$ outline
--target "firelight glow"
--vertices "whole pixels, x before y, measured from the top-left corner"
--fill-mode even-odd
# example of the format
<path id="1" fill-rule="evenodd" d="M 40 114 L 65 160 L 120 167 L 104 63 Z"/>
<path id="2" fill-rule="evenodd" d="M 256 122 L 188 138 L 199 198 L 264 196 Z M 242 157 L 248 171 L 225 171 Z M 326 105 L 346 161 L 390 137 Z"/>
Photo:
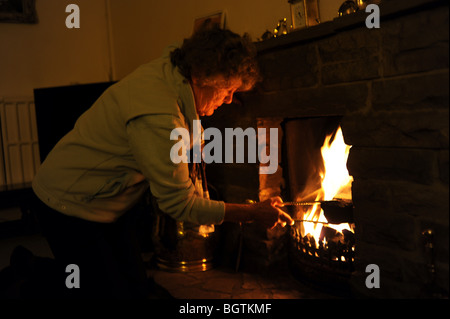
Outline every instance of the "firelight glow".
<path id="1" fill-rule="evenodd" d="M 330 144 L 331 135 L 326 138 L 323 146 L 322 146 L 321 151 L 325 166 L 325 175 L 322 181 L 322 188 L 325 192 L 324 196 L 324 200 L 331 200 L 336 197 L 343 199 L 351 199 L 351 184 L 353 179 L 349 174 L 346 165 L 349 152 L 351 147 L 345 144 L 340 126 L 335 135 L 334 141 Z"/>
<path id="2" fill-rule="evenodd" d="M 351 146 L 345 144 L 341 128 L 339 127 L 332 141 L 333 134 L 327 136 L 321 150 L 324 166 L 324 171 L 321 175 L 322 185 L 315 200 L 320 200 L 347 199 L 351 199 L 351 184 L 353 179 L 349 174 L 346 165 L 349 152 Z M 314 237 L 317 246 L 318 245 L 320 236 L 322 230 L 323 224 L 328 222 L 319 204 L 315 204 L 303 215 L 303 220 L 312 221 L 314 222 L 303 222 L 303 226 L 301 230 L 302 236 L 309 234 Z M 354 232 L 348 223 L 337 224 L 329 224 L 326 226 L 341 232 L 345 229 Z"/>

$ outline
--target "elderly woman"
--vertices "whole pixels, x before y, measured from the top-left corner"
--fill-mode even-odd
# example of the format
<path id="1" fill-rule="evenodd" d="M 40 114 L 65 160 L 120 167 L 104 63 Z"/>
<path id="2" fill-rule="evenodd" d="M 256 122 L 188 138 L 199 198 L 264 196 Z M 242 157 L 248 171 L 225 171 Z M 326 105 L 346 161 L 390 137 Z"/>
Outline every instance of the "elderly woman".
<path id="1" fill-rule="evenodd" d="M 160 210 L 177 220 L 203 224 L 219 224 L 225 221 L 238 222 L 257 222 L 268 228 L 293 222 L 291 218 L 276 206 L 282 203 L 278 198 L 255 204 L 233 204 L 216 201 L 200 196 L 190 176 L 188 163 L 176 163 L 171 162 L 170 151 L 176 141 L 170 139 L 171 131 L 176 128 L 185 128 L 192 132 L 193 121 L 200 116 L 210 116 L 220 105 L 232 103 L 233 93 L 251 89 L 258 77 L 254 51 L 249 40 L 230 31 L 217 28 L 205 28 L 184 41 L 181 47 L 168 49 L 162 57 L 142 66 L 126 77 L 106 90 L 90 109 L 80 116 L 72 131 L 62 138 L 42 164 L 33 182 L 33 189 L 39 200 L 38 219 L 56 259 L 63 264 L 77 264 L 80 270 L 80 288 L 70 292 L 84 296 L 133 297 L 144 296 L 147 292 L 143 284 L 145 276 L 138 249 L 123 238 L 125 222 L 142 196 L 149 188 Z"/>

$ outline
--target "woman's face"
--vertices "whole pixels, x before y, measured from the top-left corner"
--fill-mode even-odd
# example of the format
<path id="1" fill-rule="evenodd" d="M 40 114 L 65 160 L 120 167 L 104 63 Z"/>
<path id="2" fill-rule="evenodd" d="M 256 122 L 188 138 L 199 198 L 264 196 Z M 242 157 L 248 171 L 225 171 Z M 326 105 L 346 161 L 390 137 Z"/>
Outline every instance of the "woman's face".
<path id="1" fill-rule="evenodd" d="M 211 116 L 217 108 L 224 104 L 230 104 L 233 99 L 233 95 L 242 85 L 242 80 L 239 78 L 231 78 L 226 80 L 223 76 L 216 76 L 200 81 L 193 77 L 191 83 L 195 100 L 197 113 L 201 116 Z"/>

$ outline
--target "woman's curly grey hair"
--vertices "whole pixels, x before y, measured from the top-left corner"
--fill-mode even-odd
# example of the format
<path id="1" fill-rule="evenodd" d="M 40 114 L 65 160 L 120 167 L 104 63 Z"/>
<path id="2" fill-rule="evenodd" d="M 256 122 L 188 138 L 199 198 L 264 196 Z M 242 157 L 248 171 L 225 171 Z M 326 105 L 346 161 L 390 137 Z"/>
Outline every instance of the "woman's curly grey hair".
<path id="1" fill-rule="evenodd" d="M 193 76 L 200 80 L 209 78 L 215 76 L 222 75 L 226 80 L 236 76 L 241 79 L 243 84 L 241 90 L 247 90 L 252 88 L 260 79 L 260 75 L 256 59 L 256 49 L 250 38 L 247 34 L 241 36 L 229 30 L 214 26 L 201 28 L 189 38 L 185 39 L 181 47 L 172 51 L 170 56 L 172 64 L 178 67 L 181 73 L 186 79 L 191 80 Z"/>

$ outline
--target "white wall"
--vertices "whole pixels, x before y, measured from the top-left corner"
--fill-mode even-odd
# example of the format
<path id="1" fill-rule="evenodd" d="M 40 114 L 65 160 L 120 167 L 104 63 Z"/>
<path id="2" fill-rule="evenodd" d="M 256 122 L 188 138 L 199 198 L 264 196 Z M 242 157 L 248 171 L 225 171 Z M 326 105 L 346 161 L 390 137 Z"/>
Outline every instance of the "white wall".
<path id="1" fill-rule="evenodd" d="M 171 0 L 167 1 L 153 0 L 144 1 L 140 0 L 110 0 L 111 6 L 111 15 L 113 23 L 112 31 L 114 42 L 115 65 L 117 78 L 121 78 L 141 64 L 158 57 L 167 45 L 182 40 L 192 34 L 194 19 L 218 11 L 227 10 L 227 24 L 230 29 L 238 33 L 248 32 L 256 39 L 267 29 L 273 29 L 278 19 L 283 18 L 289 10 L 288 0 L 274 0 L 270 1 L 250 0 Z"/>
<path id="2" fill-rule="evenodd" d="M 107 81 L 111 72 L 110 46 L 108 41 L 107 12 L 106 0 L 38 0 L 36 4 L 39 22 L 35 24 L 0 23 L 0 134 L 0 181 L 0 185 L 12 185 L 30 182 L 39 163 L 35 125 L 33 89 L 37 88 L 84 83 Z M 66 6 L 71 3 L 76 3 L 80 9 L 80 29 L 68 29 L 65 24 L 66 18 L 70 13 L 65 12 Z"/>
<path id="3" fill-rule="evenodd" d="M 24 24 L 0 23 L 0 97 L 6 98 L 20 96 L 33 97 L 33 88 L 93 82 L 107 81 L 110 67 L 105 0 L 37 0 L 36 5 L 39 22 L 35 24 Z M 69 13 L 65 13 L 65 7 L 71 3 L 77 3 L 80 8 L 81 29 L 66 29 L 65 20 Z"/>
<path id="4" fill-rule="evenodd" d="M 160 56 L 163 48 L 190 35 L 192 31 L 194 19 L 221 10 L 227 11 L 227 24 L 230 29 L 241 34 L 247 31 L 255 41 L 267 30 L 273 30 L 279 19 L 286 17 L 290 20 L 290 9 L 288 0 L 107 0 L 40 0 L 35 2 L 39 20 L 38 24 L 22 24 L 0 23 L 0 98 L 23 96 L 32 97 L 34 88 L 105 81 L 112 79 L 117 80 L 134 70 L 139 65 Z M 322 21 L 328 21 L 337 16 L 337 11 L 343 0 L 318 0 Z M 80 8 L 81 29 L 66 29 L 65 22 L 67 15 L 65 8 L 69 3 L 76 3 Z M 108 34 L 112 35 L 111 44 Z M 110 26 L 107 22 L 110 14 Z"/>
<path id="5" fill-rule="evenodd" d="M 324 22 L 329 21 L 337 17 L 339 8 L 345 0 L 318 0 L 319 2 L 319 9 L 321 20 L 321 22 Z"/>
<path id="6" fill-rule="evenodd" d="M 113 47 L 115 59 L 115 79 L 120 79 L 141 64 L 158 57 L 166 46 L 177 41 L 181 41 L 192 33 L 194 20 L 199 17 L 223 10 L 227 11 L 227 26 L 233 31 L 241 34 L 245 32 L 249 33 L 255 41 L 267 30 L 273 30 L 279 19 L 287 18 L 290 25 L 290 6 L 287 0 L 147 0 L 110 0 L 112 23 Z M 328 21 L 337 16 L 338 9 L 343 0 L 318 0 L 322 21 Z"/>

